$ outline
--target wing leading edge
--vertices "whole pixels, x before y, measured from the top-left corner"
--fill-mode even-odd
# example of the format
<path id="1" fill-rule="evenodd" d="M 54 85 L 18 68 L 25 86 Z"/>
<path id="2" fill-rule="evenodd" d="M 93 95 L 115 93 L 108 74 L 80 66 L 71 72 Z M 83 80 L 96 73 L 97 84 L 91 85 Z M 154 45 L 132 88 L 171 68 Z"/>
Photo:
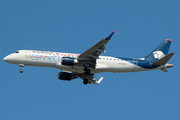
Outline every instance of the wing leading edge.
<path id="1" fill-rule="evenodd" d="M 85 60 L 84 61 L 89 63 L 90 65 L 91 63 L 91 68 L 95 68 L 96 63 L 96 59 L 98 59 L 100 54 L 103 52 L 105 53 L 104 48 L 105 50 L 105 46 L 107 43 L 111 38 L 115 32 L 114 30 L 109 36 L 103 39 L 93 46 L 83 53 L 78 57 L 78 60 L 83 60 L 81 61 Z"/>

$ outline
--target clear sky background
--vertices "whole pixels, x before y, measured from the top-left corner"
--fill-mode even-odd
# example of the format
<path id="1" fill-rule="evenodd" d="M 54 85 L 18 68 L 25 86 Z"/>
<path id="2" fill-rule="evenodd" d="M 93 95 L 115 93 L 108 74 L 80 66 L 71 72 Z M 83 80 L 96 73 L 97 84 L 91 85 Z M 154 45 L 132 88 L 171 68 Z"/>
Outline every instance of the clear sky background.
<path id="1" fill-rule="evenodd" d="M 32 0 L 28 1 L 20 0 L 0 0 L 0 38 L 1 42 L 0 47 L 0 64 L 1 68 L 0 77 L 0 120 L 12 120 L 16 119 L 21 120 L 46 120 L 53 119 L 70 120 L 74 119 L 79 120 L 147 120 L 180 120 L 180 67 L 179 63 L 180 39 L 180 0 L 53 0 L 49 1 L 45 0 Z M 108 36 L 113 30 L 117 31 L 106 46 L 107 53 L 103 53 L 102 55 L 122 57 L 143 57 L 147 55 L 165 39 L 173 39 L 169 52 L 176 52 L 169 62 L 174 64 L 173 68 L 168 69 L 168 73 L 163 72 L 158 70 L 154 71 L 131 73 L 104 73 L 96 74 L 94 78 L 98 79 L 103 76 L 103 81 L 98 85 L 83 85 L 82 80 L 78 78 L 70 82 L 58 80 L 57 75 L 60 70 L 53 68 L 34 67 L 26 66 L 23 74 L 20 74 L 20 70 L 19 66 L 6 63 L 1 60 L 7 55 L 21 49 L 44 50 L 51 51 L 75 53 L 82 53 L 95 44 L 103 38 Z"/>

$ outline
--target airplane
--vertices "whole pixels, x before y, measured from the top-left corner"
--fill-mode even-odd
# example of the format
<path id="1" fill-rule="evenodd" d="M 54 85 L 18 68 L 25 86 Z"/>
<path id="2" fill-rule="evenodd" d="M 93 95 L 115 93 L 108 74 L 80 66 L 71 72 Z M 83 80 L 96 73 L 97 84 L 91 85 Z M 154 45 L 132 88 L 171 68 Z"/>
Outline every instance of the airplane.
<path id="1" fill-rule="evenodd" d="M 81 54 L 71 53 L 53 52 L 49 51 L 27 50 L 19 50 L 3 58 L 3 62 L 4 61 L 8 63 L 20 65 L 18 66 L 21 67 L 20 73 L 24 72 L 23 71 L 24 66 L 30 66 L 49 67 L 56 68 L 61 70 L 63 71 L 58 72 L 58 79 L 61 80 L 70 81 L 73 79 L 80 78 L 83 80 L 83 84 L 85 85 L 90 84 L 99 84 L 103 79 L 103 77 L 96 81 L 94 77 L 93 77 L 95 73 L 110 72 L 118 73 L 135 72 L 154 70 L 160 70 L 166 72 L 168 72 L 166 68 L 174 67 L 173 66 L 173 64 L 171 64 L 167 63 L 174 54 L 174 52 L 168 54 L 169 48 L 172 41 L 172 39 L 166 39 L 147 56 L 146 57 L 138 58 L 126 58 L 106 56 L 100 56 L 101 53 L 105 53 L 105 46 L 109 41 L 115 32 L 114 30 L 109 36 L 103 39 L 93 46 Z"/>

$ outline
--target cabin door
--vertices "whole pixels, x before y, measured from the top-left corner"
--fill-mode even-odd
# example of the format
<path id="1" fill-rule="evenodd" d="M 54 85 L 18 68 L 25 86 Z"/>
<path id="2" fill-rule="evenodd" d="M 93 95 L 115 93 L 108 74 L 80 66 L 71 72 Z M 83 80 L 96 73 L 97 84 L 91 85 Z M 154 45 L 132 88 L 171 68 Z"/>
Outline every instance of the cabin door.
<path id="1" fill-rule="evenodd" d="M 134 66 L 138 65 L 138 59 L 134 58 L 133 61 Z"/>

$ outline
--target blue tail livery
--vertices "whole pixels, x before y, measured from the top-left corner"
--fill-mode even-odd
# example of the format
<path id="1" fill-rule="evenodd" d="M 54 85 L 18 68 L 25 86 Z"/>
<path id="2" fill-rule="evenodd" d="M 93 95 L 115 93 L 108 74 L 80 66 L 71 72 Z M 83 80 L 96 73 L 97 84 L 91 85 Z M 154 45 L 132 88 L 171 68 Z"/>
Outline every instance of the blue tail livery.
<path id="1" fill-rule="evenodd" d="M 172 40 L 170 39 L 165 39 L 162 43 L 149 54 L 145 59 L 151 61 L 151 63 L 152 63 L 160 59 L 168 54 L 169 48 L 171 44 Z"/>

